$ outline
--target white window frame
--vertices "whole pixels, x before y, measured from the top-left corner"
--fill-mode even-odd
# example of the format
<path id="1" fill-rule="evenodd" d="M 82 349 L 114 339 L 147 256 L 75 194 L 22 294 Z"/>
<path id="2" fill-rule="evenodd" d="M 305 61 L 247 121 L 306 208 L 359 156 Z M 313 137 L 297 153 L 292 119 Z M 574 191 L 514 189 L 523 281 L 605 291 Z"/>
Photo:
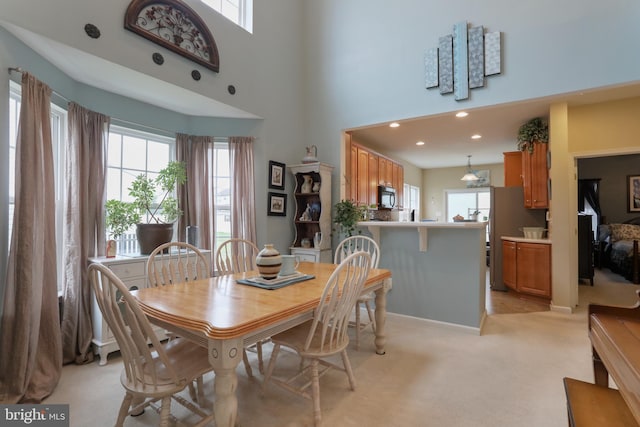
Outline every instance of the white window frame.
<path id="1" fill-rule="evenodd" d="M 414 220 L 419 221 L 421 217 L 420 200 L 420 189 L 419 187 L 404 183 L 403 188 L 403 212 L 405 213 L 407 220 L 410 220 L 410 215 L 411 211 L 414 211 Z"/>
<path id="2" fill-rule="evenodd" d="M 490 187 L 478 187 L 476 188 L 454 189 L 448 189 L 444 190 L 445 214 L 446 222 L 454 222 L 453 217 L 458 214 L 463 215 L 465 220 L 470 218 L 467 216 L 472 212 L 466 212 L 462 213 L 458 212 L 450 212 L 449 203 L 449 194 L 475 194 L 475 207 L 469 207 L 469 210 L 474 209 L 480 211 L 478 220 L 483 221 L 485 216 L 488 219 L 491 201 L 490 200 Z M 487 193 L 489 198 L 488 206 L 485 208 L 479 208 L 478 195 Z M 486 237 L 486 241 L 489 242 L 489 231 L 487 226 Z"/>
<path id="3" fill-rule="evenodd" d="M 215 235 L 213 252 L 217 251 L 218 245 L 231 237 L 231 206 L 232 202 L 231 197 L 231 177 L 230 172 L 231 168 L 230 161 L 230 148 L 227 138 L 216 138 L 214 142 L 214 151 L 212 155 L 212 168 L 213 172 L 211 176 L 210 187 L 212 189 L 214 209 L 214 227 Z M 217 168 L 219 156 L 223 151 L 227 151 L 228 170 L 229 174 L 224 174 L 218 166 Z M 217 203 L 220 191 L 228 190 L 229 198 L 228 204 Z M 219 188 L 217 184 L 225 181 L 229 184 L 229 188 Z M 227 231 L 225 223 L 228 223 L 228 233 Z"/>
<path id="4" fill-rule="evenodd" d="M 128 185 L 123 183 L 127 181 L 123 177 L 130 174 L 132 179 L 141 174 L 148 176 L 154 177 L 158 171 L 156 170 L 150 170 L 149 161 L 149 143 L 162 144 L 166 144 L 168 153 L 167 163 L 175 159 L 175 138 L 171 138 L 166 136 L 154 133 L 146 132 L 115 124 L 111 124 L 109 128 L 109 143 L 113 144 L 113 139 L 118 138 L 120 145 L 120 159 L 116 159 L 118 164 L 114 165 L 113 160 L 108 158 L 107 187 L 108 194 L 112 194 L 113 190 L 109 188 L 109 176 L 112 171 L 116 171 L 119 176 L 119 187 L 117 190 L 119 197 L 107 196 L 107 199 L 129 200 L 128 191 Z M 128 137 L 139 139 L 145 141 L 145 153 L 144 168 L 129 168 L 123 166 L 124 160 L 126 153 L 126 141 L 122 140 Z M 118 245 L 117 253 L 134 253 L 139 252 L 139 248 L 135 232 L 135 227 L 132 227 L 129 231 L 115 239 Z M 111 146 L 109 152 L 111 153 Z"/>
<path id="5" fill-rule="evenodd" d="M 253 32 L 253 0 L 199 0 L 204 4 L 217 12 L 227 19 L 251 33 Z"/>

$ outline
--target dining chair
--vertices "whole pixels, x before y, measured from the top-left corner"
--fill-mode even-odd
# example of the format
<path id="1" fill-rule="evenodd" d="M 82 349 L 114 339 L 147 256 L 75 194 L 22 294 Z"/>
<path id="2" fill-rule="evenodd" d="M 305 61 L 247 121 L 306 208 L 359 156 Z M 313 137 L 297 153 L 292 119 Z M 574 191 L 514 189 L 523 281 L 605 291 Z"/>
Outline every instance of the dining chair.
<path id="1" fill-rule="evenodd" d="M 170 242 L 161 245 L 154 249 L 149 256 L 147 263 L 147 276 L 150 286 L 159 286 L 192 281 L 211 277 L 210 271 L 209 262 L 198 248 L 188 243 L 182 242 Z M 246 354 L 244 354 L 243 359 L 247 375 L 251 378 L 253 374 Z M 203 387 L 202 379 L 197 379 L 198 394 Z M 193 395 L 194 391 L 190 385 L 189 390 Z"/>
<path id="2" fill-rule="evenodd" d="M 147 263 L 147 277 L 150 285 L 155 286 L 186 282 L 211 277 L 210 271 L 210 263 L 198 248 L 188 243 L 182 242 L 168 242 L 157 247 L 150 253 Z"/>
<path id="3" fill-rule="evenodd" d="M 256 257 L 259 252 L 258 247 L 252 242 L 244 239 L 232 238 L 221 243 L 217 250 L 215 259 L 217 272 L 221 275 L 233 274 L 255 270 L 257 269 L 255 262 Z"/>
<path id="4" fill-rule="evenodd" d="M 328 279 L 318 305 L 315 309 L 311 320 L 271 337 L 274 346 L 263 382 L 263 392 L 265 392 L 268 384 L 272 382 L 290 391 L 313 401 L 314 426 L 320 426 L 321 420 L 319 378 L 332 368 L 338 369 L 345 372 L 348 378 L 351 390 L 355 390 L 356 384 L 347 353 L 349 338 L 347 331 L 350 317 L 354 305 L 361 292 L 370 269 L 371 257 L 367 252 L 360 251 L 347 256 L 334 271 Z M 274 367 L 282 345 L 293 350 L 307 363 L 293 377 L 282 379 L 273 377 Z M 325 358 L 341 354 L 342 366 Z M 311 386 L 311 393 L 307 390 Z M 311 378 L 307 379 L 308 374 Z"/>
<path id="5" fill-rule="evenodd" d="M 206 348 L 180 338 L 174 339 L 162 344 L 155 334 L 149 321 L 123 282 L 107 267 L 94 263 L 89 266 L 88 275 L 98 305 L 119 346 L 124 365 L 120 380 L 125 390 L 125 396 L 120 407 L 115 425 L 122 426 L 126 416 L 140 414 L 145 407 L 150 406 L 159 411 L 161 419 L 159 425 L 168 426 L 172 417 L 170 408 L 172 399 L 199 416 L 201 420 L 196 425 L 201 426 L 210 423 L 213 419 L 213 413 L 208 414 L 192 402 L 177 394 L 194 381 L 212 370 Z M 200 396 L 198 403 L 202 404 L 205 400 Z M 160 400 L 160 409 L 155 403 Z"/>
<path id="6" fill-rule="evenodd" d="M 361 250 L 371 254 L 371 268 L 378 268 L 380 253 L 379 247 L 375 241 L 370 237 L 358 235 L 346 238 L 338 244 L 334 257 L 334 263 L 338 264 L 345 258 L 351 254 Z M 360 338 L 360 333 L 370 325 L 374 334 L 376 326 L 374 313 L 372 307 L 372 302 L 375 298 L 375 294 L 371 292 L 358 298 L 355 308 L 355 322 L 351 324 L 355 329 L 355 345 L 357 350 L 359 350 Z M 361 306 L 365 307 L 369 321 L 364 324 L 361 319 Z"/>
<path id="7" fill-rule="evenodd" d="M 221 243 L 216 252 L 215 260 L 216 264 L 216 270 L 218 275 L 224 275 L 240 273 L 257 270 L 256 261 L 256 257 L 259 252 L 258 247 L 252 242 L 244 239 L 236 238 L 232 238 Z M 259 372 L 264 374 L 264 367 L 262 353 L 262 343 L 269 340 L 263 340 L 247 348 L 257 353 Z M 247 372 L 251 376 L 249 373 L 251 369 L 245 349 L 243 354 L 243 358 Z"/>

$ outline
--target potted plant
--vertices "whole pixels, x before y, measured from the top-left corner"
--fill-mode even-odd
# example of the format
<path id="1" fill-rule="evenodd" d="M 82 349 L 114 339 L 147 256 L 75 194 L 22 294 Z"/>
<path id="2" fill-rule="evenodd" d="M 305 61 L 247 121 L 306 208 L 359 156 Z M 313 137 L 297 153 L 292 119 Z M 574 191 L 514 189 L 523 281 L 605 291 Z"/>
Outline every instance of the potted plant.
<path id="1" fill-rule="evenodd" d="M 525 123 L 519 128 L 517 140 L 517 147 L 521 152 L 526 150 L 530 153 L 533 153 L 535 143 L 548 143 L 548 124 L 540 118 L 534 118 Z"/>
<path id="2" fill-rule="evenodd" d="M 161 244 L 171 241 L 174 222 L 182 215 L 182 211 L 179 207 L 177 199 L 172 195 L 177 185 L 186 183 L 186 170 L 184 162 L 173 161 L 160 171 L 155 179 L 150 178 L 142 174 L 136 177 L 129 188 L 129 196 L 133 198 L 133 202 L 127 202 L 111 199 L 106 202 L 106 227 L 114 238 L 120 236 L 136 224 L 136 233 L 142 254 L 148 254 Z"/>
<path id="3" fill-rule="evenodd" d="M 350 200 L 342 200 L 334 205 L 335 209 L 335 214 L 333 222 L 338 226 L 338 232 L 347 237 L 352 236 L 356 228 L 357 222 L 362 221 L 366 212 L 366 206 L 359 206 Z"/>

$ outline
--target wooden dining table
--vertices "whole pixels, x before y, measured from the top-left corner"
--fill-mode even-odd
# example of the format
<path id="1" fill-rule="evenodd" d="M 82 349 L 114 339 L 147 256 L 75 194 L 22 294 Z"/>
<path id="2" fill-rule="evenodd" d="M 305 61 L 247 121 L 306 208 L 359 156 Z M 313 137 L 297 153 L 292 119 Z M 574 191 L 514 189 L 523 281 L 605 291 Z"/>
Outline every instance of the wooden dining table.
<path id="1" fill-rule="evenodd" d="M 256 271 L 215 277 L 167 286 L 140 289 L 132 292 L 151 322 L 179 335 L 207 347 L 209 359 L 215 373 L 214 382 L 214 395 L 215 419 L 217 427 L 231 427 L 236 424 L 237 412 L 237 380 L 236 367 L 242 359 L 243 349 L 276 334 L 300 324 L 312 318 L 314 309 L 318 304 L 325 285 L 337 264 L 300 262 L 297 270 L 314 278 L 286 286 L 279 289 L 269 290 L 238 283 L 237 280 L 258 276 Z M 385 354 L 385 342 L 386 294 L 392 287 L 391 271 L 384 269 L 371 269 L 362 293 L 375 292 L 375 314 L 376 326 L 374 342 L 377 354 Z"/>

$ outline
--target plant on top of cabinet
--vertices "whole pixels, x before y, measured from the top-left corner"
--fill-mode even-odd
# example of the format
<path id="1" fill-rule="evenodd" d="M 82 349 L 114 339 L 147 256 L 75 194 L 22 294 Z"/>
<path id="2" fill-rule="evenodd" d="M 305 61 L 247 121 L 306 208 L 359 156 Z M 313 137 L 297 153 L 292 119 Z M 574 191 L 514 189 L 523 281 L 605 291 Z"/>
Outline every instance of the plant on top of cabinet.
<path id="1" fill-rule="evenodd" d="M 366 213 L 366 206 L 359 206 L 350 200 L 342 200 L 334 205 L 335 209 L 334 223 L 338 226 L 338 231 L 346 237 L 352 236 L 356 228 L 356 224 L 360 221 L 362 221 L 365 213 Z"/>
<path id="2" fill-rule="evenodd" d="M 535 143 L 548 143 L 548 124 L 540 118 L 534 118 L 522 125 L 519 129 L 517 139 L 517 146 L 518 150 L 523 151 L 527 150 L 529 153 L 533 153 Z"/>

